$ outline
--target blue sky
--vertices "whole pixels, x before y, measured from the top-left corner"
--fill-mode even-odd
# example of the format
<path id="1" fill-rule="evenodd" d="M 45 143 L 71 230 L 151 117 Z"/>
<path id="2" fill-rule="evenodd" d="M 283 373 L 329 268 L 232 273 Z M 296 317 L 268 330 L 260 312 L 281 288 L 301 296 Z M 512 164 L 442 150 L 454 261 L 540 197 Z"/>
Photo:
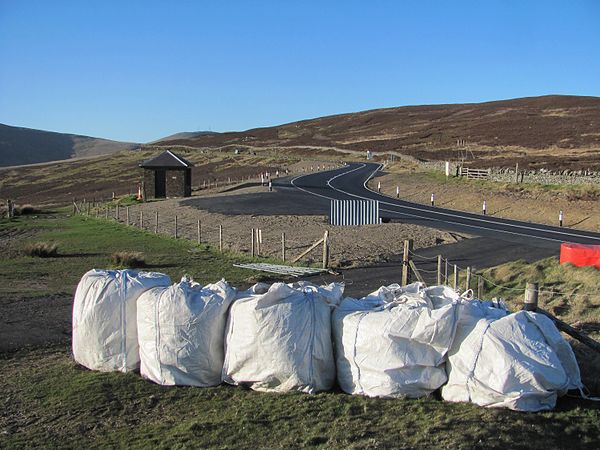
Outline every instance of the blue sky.
<path id="1" fill-rule="evenodd" d="M 472 102 L 547 94 L 600 95 L 600 0 L 549 1 L 304 1 L 60 1 L 0 0 L 0 123 L 144 143 L 179 131 L 209 130 L 222 131 L 268 126 L 312 117 L 391 106 Z"/>

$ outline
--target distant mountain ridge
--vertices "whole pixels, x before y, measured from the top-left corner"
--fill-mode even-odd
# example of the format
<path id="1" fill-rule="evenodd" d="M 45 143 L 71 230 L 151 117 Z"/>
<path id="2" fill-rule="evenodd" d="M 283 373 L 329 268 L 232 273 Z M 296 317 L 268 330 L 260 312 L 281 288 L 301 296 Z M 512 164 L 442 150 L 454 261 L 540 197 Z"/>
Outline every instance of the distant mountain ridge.
<path id="1" fill-rule="evenodd" d="M 452 159 L 461 146 L 487 157 L 494 157 L 499 165 L 512 163 L 510 158 L 527 155 L 533 163 L 544 164 L 547 150 L 552 151 L 553 164 L 560 164 L 560 159 L 566 157 L 588 162 L 594 167 L 600 167 L 600 97 L 556 95 L 549 95 L 479 103 L 412 106 L 379 109 L 316 118 L 271 127 L 257 128 L 239 132 L 226 132 L 198 131 L 177 133 L 149 143 L 153 145 L 205 148 L 219 148 L 229 146 L 252 147 L 303 147 L 307 149 L 335 149 L 382 152 L 396 152 L 424 159 Z M 67 159 L 74 157 L 108 154 L 123 150 L 136 148 L 139 144 L 15 127 L 0 124 L 0 166 L 28 164 Z"/>
<path id="2" fill-rule="evenodd" d="M 380 109 L 315 118 L 272 127 L 251 129 L 243 132 L 231 132 L 168 140 L 169 145 L 177 144 L 195 147 L 221 147 L 226 145 L 331 147 L 354 150 L 395 151 L 420 157 L 436 159 L 443 156 L 443 150 L 453 149 L 458 141 L 477 146 L 486 147 L 512 146 L 527 149 L 543 149 L 553 147 L 565 149 L 576 148 L 600 148 L 600 97 L 556 95 L 550 95 L 480 103 L 410 106 Z"/>
<path id="3" fill-rule="evenodd" d="M 74 157 L 91 156 L 114 153 L 123 150 L 130 150 L 136 148 L 139 144 L 126 142 L 122 142 L 86 136 L 53 132 L 0 124 L 0 167 L 38 163 L 69 159 Z"/>

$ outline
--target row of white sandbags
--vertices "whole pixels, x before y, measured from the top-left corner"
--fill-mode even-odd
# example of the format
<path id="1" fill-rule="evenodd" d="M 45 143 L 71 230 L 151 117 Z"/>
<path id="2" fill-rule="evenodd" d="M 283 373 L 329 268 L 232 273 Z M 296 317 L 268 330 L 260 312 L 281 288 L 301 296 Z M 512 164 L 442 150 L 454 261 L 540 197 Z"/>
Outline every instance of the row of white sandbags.
<path id="1" fill-rule="evenodd" d="M 119 301 L 90 299 L 87 286 L 98 282 L 97 278 L 107 278 L 105 284 L 148 286 L 138 301 L 137 320 L 139 335 L 142 375 L 160 384 L 216 385 L 222 380 L 234 384 L 246 384 L 257 390 L 283 392 L 293 390 L 312 392 L 331 389 L 336 379 L 345 392 L 379 397 L 420 396 L 428 394 L 448 382 L 442 389 L 443 398 L 453 401 L 472 401 L 478 404 L 530 410 L 547 409 L 554 405 L 557 394 L 580 385 L 578 368 L 571 350 L 549 319 L 534 313 L 509 313 L 482 302 L 463 300 L 448 287 L 423 288 L 419 283 L 402 288 L 396 285 L 385 287 L 360 300 L 349 298 L 342 300 L 342 286 L 317 287 L 308 283 L 259 285 L 238 294 L 228 314 L 227 310 L 235 295 L 235 290 L 223 282 L 205 287 L 187 281 L 168 287 L 169 281 L 154 274 L 92 270 L 82 279 L 75 298 L 73 345 L 75 359 L 89 368 L 103 370 L 128 370 L 135 367 L 135 348 L 119 342 L 128 321 L 118 314 L 131 316 L 131 308 L 120 306 L 117 317 L 101 311 L 106 308 L 113 313 Z M 132 294 L 121 303 L 136 304 L 134 297 L 140 290 L 112 288 L 107 291 L 109 296 Z M 114 330 L 95 322 L 95 318 L 113 317 Z M 100 333 L 94 345 L 88 345 L 95 329 Z M 337 357 L 334 361 L 332 325 Z M 122 360 L 129 360 L 133 365 L 123 365 Z M 93 290 L 91 296 L 105 295 Z M 88 332 L 80 332 L 82 322 Z M 119 352 L 131 355 L 115 357 Z M 134 331 L 127 329 L 130 339 Z"/>

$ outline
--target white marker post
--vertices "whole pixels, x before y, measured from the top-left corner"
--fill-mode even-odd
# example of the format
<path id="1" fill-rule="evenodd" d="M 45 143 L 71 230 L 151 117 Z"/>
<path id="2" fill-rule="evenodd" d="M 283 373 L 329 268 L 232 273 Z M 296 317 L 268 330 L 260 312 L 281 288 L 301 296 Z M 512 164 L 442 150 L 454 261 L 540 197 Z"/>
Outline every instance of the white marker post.
<path id="1" fill-rule="evenodd" d="M 399 191 L 400 193 L 399 189 L 399 186 L 397 186 L 396 189 L 396 197 L 399 198 Z"/>
<path id="2" fill-rule="evenodd" d="M 261 186 L 264 186 L 265 179 L 264 174 L 261 173 Z"/>
<path id="3" fill-rule="evenodd" d="M 563 223 L 564 215 L 562 210 L 560 210 L 559 213 L 559 226 L 562 227 L 563 227 Z"/>
<path id="4" fill-rule="evenodd" d="M 431 206 L 435 206 L 435 195 L 433 192 L 431 195 Z"/>
<path id="5" fill-rule="evenodd" d="M 486 205 L 487 207 L 486 202 L 484 199 L 482 208 L 483 214 L 484 215 L 486 215 L 486 209 L 487 211 Z"/>
<path id="6" fill-rule="evenodd" d="M 272 190 L 272 182 L 273 181 L 269 180 L 268 186 L 270 193 Z"/>
<path id="7" fill-rule="evenodd" d="M 378 181 L 378 191 L 380 194 L 381 190 L 381 183 L 382 182 Z"/>

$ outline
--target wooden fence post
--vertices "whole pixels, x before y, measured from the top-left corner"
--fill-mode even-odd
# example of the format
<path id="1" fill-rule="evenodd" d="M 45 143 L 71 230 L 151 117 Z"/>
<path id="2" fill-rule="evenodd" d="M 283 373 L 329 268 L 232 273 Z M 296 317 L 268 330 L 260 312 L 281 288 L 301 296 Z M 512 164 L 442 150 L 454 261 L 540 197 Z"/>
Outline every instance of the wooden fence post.
<path id="1" fill-rule="evenodd" d="M 76 200 L 77 199 L 73 198 L 73 207 L 72 214 L 74 215 L 76 212 Z M 7 200 L 7 212 L 9 209 L 10 200 Z M 8 211 L 7 214 L 9 214 Z M 7 216 L 10 217 L 10 216 L 11 215 Z"/>
<path id="2" fill-rule="evenodd" d="M 200 244 L 201 244 L 201 222 L 199 218 L 197 221 L 197 243 Z"/>
<path id="3" fill-rule="evenodd" d="M 253 227 L 251 230 L 251 255 L 254 259 L 255 255 L 255 230 Z"/>
<path id="4" fill-rule="evenodd" d="M 458 267 L 455 263 L 454 265 L 453 280 L 453 287 L 454 291 L 458 291 L 458 287 L 459 271 Z"/>
<path id="5" fill-rule="evenodd" d="M 536 311 L 538 306 L 538 283 L 527 283 L 526 286 L 524 302 L 524 310 L 529 311 Z"/>
<path id="6" fill-rule="evenodd" d="M 477 292 L 477 297 L 478 299 L 482 299 L 484 295 L 484 291 L 485 287 L 484 280 L 480 275 L 478 275 Z"/>
<path id="7" fill-rule="evenodd" d="M 140 211 L 139 218 L 139 228 L 142 229 L 143 229 L 143 211 Z"/>
<path id="8" fill-rule="evenodd" d="M 109 210 L 109 206 L 107 203 L 105 210 L 105 219 L 108 219 Z"/>
<path id="9" fill-rule="evenodd" d="M 448 270 L 449 263 L 447 258 L 445 261 L 444 282 L 444 284 L 447 285 L 449 285 Z"/>
<path id="10" fill-rule="evenodd" d="M 174 236 L 176 240 L 178 237 L 178 220 L 177 215 L 175 215 L 174 220 L 174 226 L 175 224 L 174 231 Z"/>
<path id="11" fill-rule="evenodd" d="M 442 257 L 443 256 L 439 255 L 437 257 L 437 285 L 441 285 L 442 283 Z"/>
<path id="12" fill-rule="evenodd" d="M 327 269 L 328 268 L 329 260 L 329 231 L 325 230 L 324 234 L 323 243 L 323 269 Z"/>
<path id="13" fill-rule="evenodd" d="M 222 252 L 223 250 L 223 226 L 221 225 L 219 225 L 219 251 Z"/>
<path id="14" fill-rule="evenodd" d="M 281 243 L 282 247 L 282 261 L 285 262 L 286 258 L 286 248 L 285 233 L 282 233 Z"/>
<path id="15" fill-rule="evenodd" d="M 465 285 L 466 285 L 465 290 L 466 291 L 470 289 L 471 281 L 471 267 L 469 266 L 468 265 L 467 270 L 466 278 Z"/>
<path id="16" fill-rule="evenodd" d="M 126 225 L 129 226 L 130 222 L 129 206 L 126 206 Z"/>
<path id="17" fill-rule="evenodd" d="M 155 211 L 155 227 L 154 231 L 156 235 L 158 232 L 158 211 Z"/>
<path id="18" fill-rule="evenodd" d="M 409 239 L 404 241 L 402 268 L 402 285 L 405 286 L 410 283 L 410 268 L 409 264 L 410 260 L 410 254 L 413 248 L 413 240 Z"/>
<path id="19" fill-rule="evenodd" d="M 116 207 L 116 220 L 118 221 L 120 220 L 120 216 L 119 205 L 117 202 Z"/>

